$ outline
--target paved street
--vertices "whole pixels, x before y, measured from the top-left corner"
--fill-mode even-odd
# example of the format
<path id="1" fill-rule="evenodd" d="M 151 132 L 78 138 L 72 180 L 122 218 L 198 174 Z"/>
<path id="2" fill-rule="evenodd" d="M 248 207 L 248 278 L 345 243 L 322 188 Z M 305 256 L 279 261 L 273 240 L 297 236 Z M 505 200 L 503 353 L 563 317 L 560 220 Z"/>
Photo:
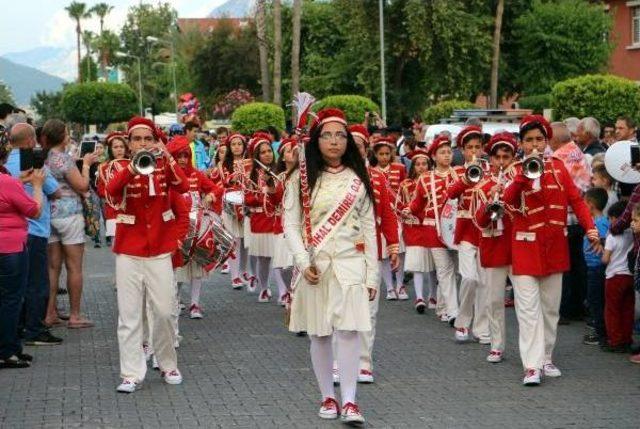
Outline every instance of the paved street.
<path id="1" fill-rule="evenodd" d="M 117 394 L 118 364 L 115 293 L 112 284 L 113 258 L 108 249 L 89 250 L 85 263 L 85 311 L 96 323 L 96 328 L 74 331 L 59 327 L 54 333 L 65 338 L 64 346 L 25 349 L 36 357 L 32 368 L 23 370 L 0 370 L 0 428 L 81 428 L 234 427 L 284 428 L 339 427 L 339 423 L 322 421 L 316 417 L 320 399 L 308 354 L 308 339 L 293 336 L 284 329 L 282 309 L 274 303 L 258 305 L 256 296 L 230 289 L 227 276 L 216 275 L 207 283 L 202 296 L 207 318 L 197 321 L 181 318 L 181 327 L 184 339 L 179 350 L 179 365 L 186 380 L 180 387 L 163 384 L 158 373 L 149 370 L 143 390 L 131 395 Z M 547 381 L 539 388 L 525 388 L 520 385 L 521 369 L 515 345 L 516 331 L 514 310 L 509 309 L 507 361 L 495 366 L 485 362 L 487 346 L 454 344 L 452 330 L 431 313 L 419 316 L 408 302 L 382 302 L 376 351 L 376 384 L 359 387 L 358 397 L 369 427 L 497 428 L 501 427 L 562 428 L 640 428 L 640 368 L 626 361 L 626 355 L 604 354 L 595 347 L 581 345 L 583 323 L 560 327 L 556 361 L 564 377 Z"/>

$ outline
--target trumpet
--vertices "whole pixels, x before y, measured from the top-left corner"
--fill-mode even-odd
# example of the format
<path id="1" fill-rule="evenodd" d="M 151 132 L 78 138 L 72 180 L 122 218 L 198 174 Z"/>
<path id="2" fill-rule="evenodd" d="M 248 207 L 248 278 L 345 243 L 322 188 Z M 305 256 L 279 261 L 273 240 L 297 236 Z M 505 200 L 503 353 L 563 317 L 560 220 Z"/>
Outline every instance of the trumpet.
<path id="1" fill-rule="evenodd" d="M 542 157 L 538 155 L 538 152 L 534 150 L 534 152 L 523 160 L 522 165 L 523 173 L 528 179 L 534 180 L 538 178 L 542 175 L 544 168 L 544 162 Z"/>
<path id="2" fill-rule="evenodd" d="M 489 215 L 491 222 L 495 222 L 503 217 L 505 212 L 504 205 L 500 200 L 500 196 L 497 191 L 492 202 L 486 206 L 486 211 Z M 503 180 L 504 174 L 503 169 L 501 166 L 498 178 L 498 184 L 503 186 Z"/>
<path id="3" fill-rule="evenodd" d="M 483 158 L 478 159 L 474 156 L 473 160 L 467 167 L 465 171 L 465 177 L 468 182 L 475 184 L 480 182 L 484 176 L 486 160 L 482 159 Z"/>
<path id="4" fill-rule="evenodd" d="M 150 175 L 155 170 L 157 163 L 157 159 L 162 157 L 163 155 L 162 151 L 158 149 L 151 150 L 142 150 L 137 152 L 133 157 L 131 161 L 131 165 L 136 173 L 142 175 Z"/>

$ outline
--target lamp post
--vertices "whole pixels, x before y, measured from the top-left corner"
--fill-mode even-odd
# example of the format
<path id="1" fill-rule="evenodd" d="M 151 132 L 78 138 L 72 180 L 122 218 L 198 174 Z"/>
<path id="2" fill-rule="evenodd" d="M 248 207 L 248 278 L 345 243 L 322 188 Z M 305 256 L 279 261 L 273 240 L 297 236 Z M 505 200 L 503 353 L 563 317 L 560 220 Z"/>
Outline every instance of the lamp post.
<path id="1" fill-rule="evenodd" d="M 382 118 L 386 124 L 386 94 L 385 61 L 384 38 L 384 0 L 379 0 L 379 29 L 380 51 L 381 82 L 381 108 Z"/>
<path id="2" fill-rule="evenodd" d="M 142 93 L 141 65 L 141 58 L 138 56 L 121 52 L 117 52 L 114 54 L 118 57 L 125 58 L 125 57 L 134 58 L 137 60 L 138 78 L 138 96 L 140 116 L 144 116 L 143 108 Z"/>
<path id="3" fill-rule="evenodd" d="M 178 115 L 178 104 L 177 87 L 176 70 L 175 53 L 175 49 L 173 39 L 166 40 L 162 39 L 152 36 L 147 36 L 146 40 L 151 43 L 162 43 L 169 46 L 171 51 L 172 69 L 172 75 L 174 95 L 174 105 L 175 109 L 176 119 L 177 121 Z"/>

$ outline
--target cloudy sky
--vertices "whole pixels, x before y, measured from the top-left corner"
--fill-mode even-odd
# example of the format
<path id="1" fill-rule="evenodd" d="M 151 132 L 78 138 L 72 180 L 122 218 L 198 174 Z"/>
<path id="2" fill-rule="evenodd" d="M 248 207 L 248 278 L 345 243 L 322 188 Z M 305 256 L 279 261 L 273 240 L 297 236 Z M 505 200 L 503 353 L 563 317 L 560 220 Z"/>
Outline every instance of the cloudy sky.
<path id="1" fill-rule="evenodd" d="M 72 0 L 15 0 L 6 4 L 0 16 L 0 55 L 11 52 L 22 51 L 43 46 L 50 46 L 66 48 L 75 46 L 75 25 L 64 9 Z M 180 17 L 204 17 L 214 8 L 225 2 L 225 0 L 168 0 L 178 12 Z M 139 3 L 157 3 L 157 1 L 141 0 L 102 0 L 115 7 L 105 21 L 105 27 L 114 30 L 119 30 L 124 21 L 129 7 Z M 95 18 L 85 24 L 86 28 L 93 31 L 99 31 L 99 22 Z M 84 0 L 89 7 L 101 1 L 95 0 Z"/>

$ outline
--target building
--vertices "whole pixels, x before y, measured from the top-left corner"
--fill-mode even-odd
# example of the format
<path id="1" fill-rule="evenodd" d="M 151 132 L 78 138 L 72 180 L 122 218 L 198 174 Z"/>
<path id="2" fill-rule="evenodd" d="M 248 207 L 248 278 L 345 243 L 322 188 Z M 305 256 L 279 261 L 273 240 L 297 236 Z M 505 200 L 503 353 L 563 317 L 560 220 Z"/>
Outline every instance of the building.
<path id="1" fill-rule="evenodd" d="M 250 21 L 248 18 L 228 18 L 178 18 L 177 23 L 180 32 L 184 33 L 196 30 L 205 35 L 211 33 L 215 28 L 224 23 L 230 24 L 236 30 L 246 27 Z"/>
<path id="2" fill-rule="evenodd" d="M 605 8 L 609 13 L 613 15 L 613 27 L 610 36 L 611 40 L 616 44 L 610 58 L 609 69 L 610 73 L 636 81 L 640 81 L 640 0 L 607 0 Z"/>

